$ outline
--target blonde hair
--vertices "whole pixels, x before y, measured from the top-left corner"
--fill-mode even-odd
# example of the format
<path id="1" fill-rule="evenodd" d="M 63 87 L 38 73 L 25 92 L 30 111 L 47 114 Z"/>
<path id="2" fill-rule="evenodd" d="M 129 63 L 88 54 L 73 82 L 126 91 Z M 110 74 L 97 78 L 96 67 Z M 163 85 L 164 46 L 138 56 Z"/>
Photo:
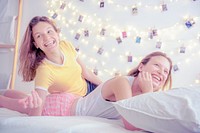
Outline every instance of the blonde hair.
<path id="1" fill-rule="evenodd" d="M 24 81 L 32 81 L 35 77 L 36 73 L 36 69 L 37 69 L 41 62 L 45 57 L 46 56 L 44 52 L 40 49 L 35 47 L 37 46 L 34 45 L 34 39 L 32 34 L 32 30 L 34 26 L 38 24 L 40 22 L 44 22 L 49 23 L 53 27 L 56 32 L 60 32 L 59 31 L 58 27 L 57 29 L 55 23 L 47 17 L 43 16 L 35 16 L 35 17 L 31 19 L 25 33 L 20 49 L 20 55 L 19 59 L 20 63 L 19 70 L 19 74 L 21 74 L 23 78 Z"/>
<path id="2" fill-rule="evenodd" d="M 172 78 L 171 74 L 172 66 L 172 61 L 165 53 L 157 51 L 158 52 L 153 52 L 144 57 L 141 61 L 138 66 L 129 71 L 128 76 L 130 76 L 137 77 L 140 71 L 138 69 L 141 63 L 144 65 L 146 65 L 152 57 L 158 56 L 162 56 L 164 57 L 169 61 L 170 65 L 169 73 L 166 81 L 162 89 L 163 90 L 170 89 L 172 86 Z"/>

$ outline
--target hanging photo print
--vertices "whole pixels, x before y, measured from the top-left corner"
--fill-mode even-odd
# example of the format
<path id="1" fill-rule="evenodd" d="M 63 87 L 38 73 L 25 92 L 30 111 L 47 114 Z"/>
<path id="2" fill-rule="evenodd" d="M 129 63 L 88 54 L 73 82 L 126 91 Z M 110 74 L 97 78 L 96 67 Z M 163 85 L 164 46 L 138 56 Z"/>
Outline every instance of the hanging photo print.
<path id="1" fill-rule="evenodd" d="M 103 8 L 104 6 L 104 1 L 101 1 L 100 4 L 100 8 Z"/>
<path id="2" fill-rule="evenodd" d="M 66 4 L 65 2 L 61 4 L 60 9 L 64 10 L 63 9 L 65 8 Z"/>
<path id="3" fill-rule="evenodd" d="M 78 33 L 76 33 L 75 38 L 77 40 L 79 40 L 80 36 L 80 34 Z"/>
<path id="4" fill-rule="evenodd" d="M 162 6 L 162 11 L 167 11 L 168 9 L 167 8 L 167 4 L 162 4 L 161 8 Z"/>
<path id="5" fill-rule="evenodd" d="M 78 52 L 80 50 L 79 47 L 77 47 L 74 49 Z"/>
<path id="6" fill-rule="evenodd" d="M 93 73 L 96 75 L 98 75 L 98 69 L 96 67 L 93 69 Z"/>
<path id="7" fill-rule="evenodd" d="M 156 48 L 161 49 L 162 43 L 161 41 L 157 41 L 156 44 Z"/>
<path id="8" fill-rule="evenodd" d="M 174 72 L 178 71 L 179 69 L 177 64 L 176 63 L 173 67 Z"/>
<path id="9" fill-rule="evenodd" d="M 56 13 L 54 13 L 52 16 L 53 20 L 54 19 L 59 15 Z"/>
<path id="10" fill-rule="evenodd" d="M 116 39 L 118 43 L 118 44 L 122 43 L 122 41 L 120 37 L 117 37 Z"/>
<path id="11" fill-rule="evenodd" d="M 132 6 L 132 14 L 135 15 L 138 13 L 138 9 L 135 5 L 133 8 Z"/>
<path id="12" fill-rule="evenodd" d="M 151 29 L 149 32 L 149 38 L 152 39 L 154 38 L 152 37 L 159 35 L 157 33 L 157 29 Z"/>
<path id="13" fill-rule="evenodd" d="M 102 28 L 100 32 L 100 35 L 104 36 L 105 34 L 106 29 Z"/>
<path id="14" fill-rule="evenodd" d="M 127 34 L 125 30 L 123 33 L 122 31 L 122 37 L 125 38 L 127 37 Z"/>
<path id="15" fill-rule="evenodd" d="M 136 41 L 134 42 L 139 43 L 141 42 L 141 38 L 142 37 L 138 36 L 136 37 Z"/>
<path id="16" fill-rule="evenodd" d="M 127 61 L 130 62 L 132 62 L 132 55 L 128 55 L 127 57 Z"/>
<path id="17" fill-rule="evenodd" d="M 186 47 L 182 46 L 180 48 L 180 53 L 185 53 L 186 49 Z"/>
<path id="18" fill-rule="evenodd" d="M 153 35 L 151 31 L 149 33 L 149 38 L 152 39 L 153 39 Z"/>
<path id="19" fill-rule="evenodd" d="M 88 30 L 84 30 L 84 35 L 85 37 L 89 37 L 89 31 Z"/>
<path id="20" fill-rule="evenodd" d="M 97 53 L 101 55 L 103 53 L 104 49 L 101 47 L 100 47 L 97 52 Z"/>
<path id="21" fill-rule="evenodd" d="M 192 19 L 188 19 L 190 20 L 186 20 L 185 24 L 188 29 L 192 27 L 195 23 L 196 22 Z"/>
<path id="22" fill-rule="evenodd" d="M 81 14 L 78 19 L 79 22 L 82 22 L 83 20 L 83 16 Z"/>
<path id="23" fill-rule="evenodd" d="M 153 36 L 157 36 L 158 34 L 157 33 L 157 29 L 152 29 L 152 32 Z"/>

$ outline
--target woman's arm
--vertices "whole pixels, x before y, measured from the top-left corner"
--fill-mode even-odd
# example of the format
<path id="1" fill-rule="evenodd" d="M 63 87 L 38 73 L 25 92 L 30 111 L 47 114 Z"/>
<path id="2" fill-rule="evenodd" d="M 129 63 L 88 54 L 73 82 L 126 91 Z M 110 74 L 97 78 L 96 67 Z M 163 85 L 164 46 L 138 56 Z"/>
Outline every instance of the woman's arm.
<path id="1" fill-rule="evenodd" d="M 77 61 L 81 67 L 82 69 L 82 74 L 84 78 L 93 83 L 97 85 L 101 84 L 103 82 L 100 80 L 101 79 L 97 77 L 93 72 L 86 68 L 86 67 L 82 61 L 81 61 L 79 57 L 77 57 Z"/>
<path id="2" fill-rule="evenodd" d="M 108 100 L 111 101 L 118 101 L 124 99 L 126 99 L 132 97 L 132 92 L 131 87 L 128 80 L 123 76 L 118 76 L 120 77 L 116 77 L 109 80 L 105 82 L 104 86 L 103 84 L 102 92 L 102 96 L 103 98 Z"/>
<path id="3" fill-rule="evenodd" d="M 104 85 L 102 89 L 102 94 L 103 98 L 108 100 L 111 101 L 117 101 L 125 99 L 132 97 L 132 91 L 131 87 L 132 87 L 126 77 L 122 76 L 118 76 L 120 77 L 116 77 L 107 81 Z M 124 127 L 129 130 L 142 130 L 140 129 L 135 127 L 128 122 L 122 117 L 121 117 L 124 124 Z"/>

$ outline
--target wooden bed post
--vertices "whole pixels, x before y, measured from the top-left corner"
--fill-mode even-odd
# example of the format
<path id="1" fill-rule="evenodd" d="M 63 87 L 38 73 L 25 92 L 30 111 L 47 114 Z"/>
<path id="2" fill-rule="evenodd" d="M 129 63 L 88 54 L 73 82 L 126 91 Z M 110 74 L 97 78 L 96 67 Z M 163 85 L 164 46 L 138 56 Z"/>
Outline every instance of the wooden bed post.
<path id="1" fill-rule="evenodd" d="M 13 65 L 12 72 L 11 76 L 10 89 L 14 89 L 15 82 L 16 78 L 16 70 L 17 66 L 18 52 L 18 48 L 20 36 L 20 29 L 22 14 L 22 10 L 23 0 L 19 0 L 18 7 L 18 11 L 17 22 L 17 26 L 15 38 L 16 39 L 15 43 L 14 54 Z"/>

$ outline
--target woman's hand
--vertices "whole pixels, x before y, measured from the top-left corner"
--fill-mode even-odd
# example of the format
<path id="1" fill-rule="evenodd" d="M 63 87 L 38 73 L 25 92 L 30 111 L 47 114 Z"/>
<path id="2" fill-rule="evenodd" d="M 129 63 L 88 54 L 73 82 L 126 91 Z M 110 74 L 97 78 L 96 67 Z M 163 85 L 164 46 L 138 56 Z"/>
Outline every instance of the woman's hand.
<path id="1" fill-rule="evenodd" d="M 141 89 L 142 93 L 153 92 L 153 90 L 152 79 L 151 74 L 147 73 L 149 72 L 141 71 L 138 76 L 139 86 Z"/>
<path id="2" fill-rule="evenodd" d="M 32 109 L 37 108 L 41 106 L 42 106 L 42 100 L 39 96 L 37 92 L 34 90 L 30 93 L 32 94 L 27 97 L 19 100 L 19 103 L 22 104 L 23 107 L 27 109 Z"/>

